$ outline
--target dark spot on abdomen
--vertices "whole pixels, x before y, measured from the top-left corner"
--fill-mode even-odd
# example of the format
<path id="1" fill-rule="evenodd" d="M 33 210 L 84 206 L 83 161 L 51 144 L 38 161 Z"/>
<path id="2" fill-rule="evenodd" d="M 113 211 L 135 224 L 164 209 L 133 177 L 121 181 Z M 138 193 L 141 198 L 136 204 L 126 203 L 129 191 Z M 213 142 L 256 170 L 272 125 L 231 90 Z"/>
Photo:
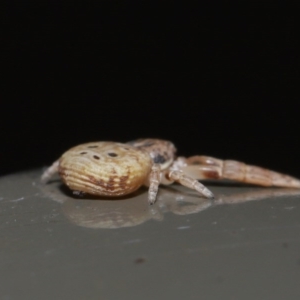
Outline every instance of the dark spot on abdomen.
<path id="1" fill-rule="evenodd" d="M 112 152 L 108 153 L 109 156 L 114 157 L 119 156 L 115 153 Z"/>

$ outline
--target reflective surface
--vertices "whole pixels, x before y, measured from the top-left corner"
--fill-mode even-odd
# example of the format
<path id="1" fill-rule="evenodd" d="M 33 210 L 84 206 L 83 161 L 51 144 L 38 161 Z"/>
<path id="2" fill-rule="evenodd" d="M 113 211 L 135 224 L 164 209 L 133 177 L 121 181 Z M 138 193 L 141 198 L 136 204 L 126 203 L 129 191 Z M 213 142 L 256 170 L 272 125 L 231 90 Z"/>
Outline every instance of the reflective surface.
<path id="1" fill-rule="evenodd" d="M 158 200 L 154 206 L 149 207 L 147 200 L 147 189 L 141 189 L 130 197 L 116 200 L 76 198 L 58 181 L 53 181 L 47 185 L 40 185 L 39 180 L 41 170 L 3 177 L 0 180 L 0 214 L 1 218 L 0 245 L 0 299 L 210 299 L 300 299 L 300 190 L 268 189 L 231 185 L 208 185 L 217 197 L 213 202 L 202 199 L 194 192 L 176 185 L 160 189 Z"/>

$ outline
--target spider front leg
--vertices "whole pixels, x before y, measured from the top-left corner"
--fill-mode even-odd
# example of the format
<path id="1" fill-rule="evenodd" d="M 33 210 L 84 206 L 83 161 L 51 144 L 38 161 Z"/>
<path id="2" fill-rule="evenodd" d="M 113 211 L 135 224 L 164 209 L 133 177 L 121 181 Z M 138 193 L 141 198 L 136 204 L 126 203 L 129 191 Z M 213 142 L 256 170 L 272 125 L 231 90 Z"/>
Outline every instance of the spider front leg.
<path id="1" fill-rule="evenodd" d="M 171 170 L 167 175 L 168 179 L 172 181 L 176 181 L 182 185 L 195 190 L 205 197 L 211 199 L 215 198 L 214 197 L 213 193 L 202 184 L 196 179 L 187 175 L 186 173 L 181 170 Z"/>
<path id="2" fill-rule="evenodd" d="M 159 164 L 153 164 L 151 171 L 149 175 L 149 181 L 148 200 L 149 204 L 152 205 L 155 203 L 158 190 L 160 182 L 161 172 L 161 168 Z"/>
<path id="3" fill-rule="evenodd" d="M 264 186 L 291 187 L 289 188 L 300 188 L 300 180 L 293 177 L 256 166 L 248 165 L 244 163 L 232 160 L 222 160 L 206 156 L 194 156 L 187 158 L 177 158 L 181 165 L 181 170 L 186 173 L 200 180 L 203 179 L 227 179 L 236 181 Z"/>

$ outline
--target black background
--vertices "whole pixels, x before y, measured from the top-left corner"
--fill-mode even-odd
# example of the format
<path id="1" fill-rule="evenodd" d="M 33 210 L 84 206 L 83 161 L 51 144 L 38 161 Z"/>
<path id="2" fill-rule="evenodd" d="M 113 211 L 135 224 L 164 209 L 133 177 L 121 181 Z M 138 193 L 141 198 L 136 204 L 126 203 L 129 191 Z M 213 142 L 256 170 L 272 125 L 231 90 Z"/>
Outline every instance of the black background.
<path id="1" fill-rule="evenodd" d="M 205 154 L 222 158 L 232 158 L 286 172 L 300 177 L 299 142 L 299 66 L 297 8 L 273 1 L 261 3 L 220 4 L 203 1 L 197 6 L 177 4 L 173 2 L 150 3 L 112 2 L 105 1 L 96 3 L 55 3 L 45 2 L 33 5 L 21 3 L 11 4 L 1 11 L 1 18 L 4 26 L 3 65 L 2 72 L 4 76 L 1 100 L 1 132 L 0 175 L 26 169 L 46 166 L 59 157 L 62 152 L 77 144 L 92 141 L 109 140 L 123 142 L 142 137 L 156 137 L 171 140 L 177 145 L 179 155 Z"/>

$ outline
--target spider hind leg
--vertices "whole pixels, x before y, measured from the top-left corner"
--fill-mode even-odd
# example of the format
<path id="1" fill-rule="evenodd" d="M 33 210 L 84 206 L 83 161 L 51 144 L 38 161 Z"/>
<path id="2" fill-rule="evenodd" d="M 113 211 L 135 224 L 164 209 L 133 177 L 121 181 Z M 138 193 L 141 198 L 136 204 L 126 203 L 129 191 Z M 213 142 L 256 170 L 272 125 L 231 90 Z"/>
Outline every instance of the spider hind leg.
<path id="1" fill-rule="evenodd" d="M 59 164 L 59 160 L 56 161 L 49 167 L 44 171 L 41 177 L 41 180 L 43 183 L 47 183 L 51 178 L 54 174 L 58 173 Z"/>

